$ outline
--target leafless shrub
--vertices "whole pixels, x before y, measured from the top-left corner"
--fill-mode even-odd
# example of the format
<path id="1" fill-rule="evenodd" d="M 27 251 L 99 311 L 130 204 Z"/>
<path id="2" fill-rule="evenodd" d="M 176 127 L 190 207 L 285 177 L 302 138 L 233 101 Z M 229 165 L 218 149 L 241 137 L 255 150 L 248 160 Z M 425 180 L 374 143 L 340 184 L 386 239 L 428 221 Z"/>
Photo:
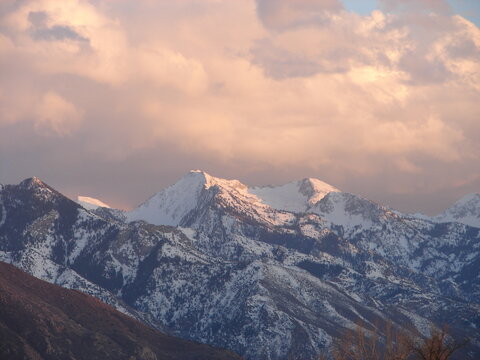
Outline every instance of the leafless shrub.
<path id="1" fill-rule="evenodd" d="M 383 332 L 383 336 L 379 335 L 378 327 L 374 330 L 369 330 L 364 327 L 357 325 L 355 329 L 350 329 L 346 330 L 343 336 L 332 344 L 330 351 L 330 357 L 324 354 L 319 357 L 319 360 L 325 360 L 329 359 L 336 360 L 446 360 L 451 359 L 452 354 L 467 344 L 469 340 L 457 341 L 453 340 L 448 334 L 447 327 L 443 327 L 442 329 L 432 328 L 430 337 L 426 338 L 422 338 L 415 336 L 410 332 L 396 328 L 391 323 L 387 323 Z"/>
<path id="2" fill-rule="evenodd" d="M 453 339 L 448 335 L 448 331 L 446 325 L 441 329 L 433 329 L 433 327 L 429 338 L 418 341 L 413 341 L 411 344 L 411 349 L 414 356 L 413 359 L 418 360 L 446 360 L 450 359 L 453 353 L 464 347 L 468 344 L 468 338 L 461 341 L 457 341 Z"/>

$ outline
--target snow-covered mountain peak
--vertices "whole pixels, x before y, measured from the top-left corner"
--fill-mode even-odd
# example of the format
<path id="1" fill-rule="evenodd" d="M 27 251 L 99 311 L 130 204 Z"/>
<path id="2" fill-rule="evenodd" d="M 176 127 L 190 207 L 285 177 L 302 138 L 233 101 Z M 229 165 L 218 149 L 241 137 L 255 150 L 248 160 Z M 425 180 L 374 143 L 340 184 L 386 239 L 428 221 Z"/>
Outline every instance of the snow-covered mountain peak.
<path id="1" fill-rule="evenodd" d="M 177 182 L 170 186 L 160 191 L 161 192 L 174 187 L 180 189 L 187 191 L 190 187 L 190 189 L 196 189 L 205 187 L 210 181 L 211 176 L 203 171 L 197 170 L 191 170 L 181 178 Z"/>
<path id="2" fill-rule="evenodd" d="M 209 194 L 236 194 L 245 197 L 254 197 L 249 195 L 247 186 L 236 180 L 228 180 L 215 177 L 201 170 L 191 170 L 174 184 L 162 190 L 135 209 L 127 214 L 128 221 L 140 220 L 144 220 L 151 223 L 161 225 L 179 225 L 188 213 L 197 208 L 200 204 L 205 196 L 205 191 L 212 189 Z"/>
<path id="3" fill-rule="evenodd" d="M 305 212 L 307 211 L 327 194 L 331 192 L 339 192 L 340 190 L 320 180 L 313 178 L 306 178 L 301 180 L 288 183 L 283 185 L 275 186 L 262 186 L 249 188 L 249 192 L 259 197 L 266 204 L 276 209 L 295 212 Z"/>
<path id="4" fill-rule="evenodd" d="M 88 210 L 92 210 L 96 209 L 100 207 L 110 208 L 110 206 L 98 199 L 90 197 L 84 196 L 78 196 L 76 202 Z"/>
<path id="5" fill-rule="evenodd" d="M 327 194 L 331 192 L 338 192 L 339 190 L 317 179 L 309 178 L 279 186 L 249 187 L 237 180 L 231 180 L 215 177 L 201 170 L 191 170 L 174 184 L 161 191 L 132 211 L 126 214 L 129 221 L 142 220 L 159 225 L 171 225 L 176 226 L 187 223 L 192 214 L 201 212 L 214 199 L 216 206 L 231 209 L 258 220 L 277 223 L 279 220 L 275 218 L 277 211 L 306 212 Z"/>
<path id="6" fill-rule="evenodd" d="M 238 180 L 229 180 L 212 176 L 204 171 L 200 170 L 190 170 L 187 174 L 182 177 L 179 181 L 172 186 L 183 184 L 183 185 L 192 186 L 193 188 L 202 187 L 205 189 L 208 189 L 215 186 L 238 191 L 245 191 L 249 188 Z"/>
<path id="7" fill-rule="evenodd" d="M 154 224 L 163 225 L 178 225 L 181 220 L 187 213 L 195 208 L 202 190 L 208 182 L 207 177 L 209 177 L 206 173 L 195 170 L 188 173 L 174 184 L 162 190 L 143 203 L 137 208 L 126 214 L 128 221 L 143 220 Z"/>
<path id="8" fill-rule="evenodd" d="M 22 181 L 19 185 L 22 187 L 30 189 L 36 187 L 47 187 L 47 185 L 37 177 L 33 176 L 35 177 L 28 178 Z"/>
<path id="9" fill-rule="evenodd" d="M 476 227 L 480 227 L 480 194 L 476 193 L 472 193 L 465 196 L 460 199 L 452 206 L 436 217 L 435 218 L 436 221 L 448 222 L 453 221 Z"/>
<path id="10" fill-rule="evenodd" d="M 37 177 L 32 177 L 26 179 L 19 183 L 18 188 L 21 189 L 27 193 L 32 195 L 38 200 L 44 201 L 51 200 L 55 198 L 58 198 L 59 194 L 58 192 L 42 181 Z"/>
<path id="11" fill-rule="evenodd" d="M 229 180 L 212 176 L 204 171 L 198 170 L 192 170 L 185 176 L 192 176 L 196 177 L 200 176 L 203 178 L 204 184 L 205 189 L 208 189 L 214 186 L 217 186 L 224 189 L 234 191 L 246 193 L 248 191 L 248 187 L 244 184 L 237 180 Z"/>

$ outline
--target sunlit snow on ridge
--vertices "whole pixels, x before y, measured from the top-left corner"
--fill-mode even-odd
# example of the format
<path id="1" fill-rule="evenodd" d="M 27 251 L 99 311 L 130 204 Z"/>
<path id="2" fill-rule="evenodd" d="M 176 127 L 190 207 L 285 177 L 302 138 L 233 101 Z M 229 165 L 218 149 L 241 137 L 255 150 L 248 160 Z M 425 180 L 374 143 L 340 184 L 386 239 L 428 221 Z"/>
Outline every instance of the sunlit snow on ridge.
<path id="1" fill-rule="evenodd" d="M 84 196 L 78 196 L 77 199 L 77 203 L 84 207 L 85 209 L 89 210 L 93 210 L 99 207 L 103 207 L 110 208 L 110 206 L 98 199 L 90 197 Z"/>

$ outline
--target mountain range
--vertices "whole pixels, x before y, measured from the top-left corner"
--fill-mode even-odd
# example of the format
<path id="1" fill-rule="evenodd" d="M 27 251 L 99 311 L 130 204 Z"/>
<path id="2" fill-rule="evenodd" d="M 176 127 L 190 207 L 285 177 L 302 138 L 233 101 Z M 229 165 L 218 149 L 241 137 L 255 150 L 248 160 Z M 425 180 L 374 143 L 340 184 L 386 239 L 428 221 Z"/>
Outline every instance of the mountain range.
<path id="1" fill-rule="evenodd" d="M 453 336 L 471 338 L 471 344 L 463 358 L 479 358 L 480 349 L 480 195 L 466 196 L 441 215 L 430 218 L 423 215 L 403 214 L 353 194 L 347 193 L 316 179 L 305 179 L 280 186 L 249 187 L 236 180 L 224 180 L 196 170 L 188 173 L 173 185 L 161 191 L 130 212 L 110 208 L 95 199 L 84 198 L 79 205 L 36 178 L 27 179 L 16 185 L 2 185 L 0 192 L 0 258 L 43 280 L 92 295 L 139 320 L 180 337 L 232 350 L 248 359 L 312 358 L 327 348 L 332 341 L 357 324 L 380 332 L 387 321 L 421 336 L 428 336 L 431 327 L 448 323 Z"/>

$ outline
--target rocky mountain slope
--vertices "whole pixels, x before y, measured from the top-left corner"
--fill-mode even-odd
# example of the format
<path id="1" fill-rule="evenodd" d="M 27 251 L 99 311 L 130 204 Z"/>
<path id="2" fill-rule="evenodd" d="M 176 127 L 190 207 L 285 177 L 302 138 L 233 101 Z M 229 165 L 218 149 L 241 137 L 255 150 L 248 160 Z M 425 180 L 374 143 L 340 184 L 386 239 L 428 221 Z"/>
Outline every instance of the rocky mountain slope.
<path id="1" fill-rule="evenodd" d="M 103 360 L 114 359 L 172 359 L 184 360 L 241 359 L 230 352 L 183 340 L 156 331 L 142 323 L 120 313 L 113 308 L 96 299 L 81 292 L 64 289 L 35 278 L 8 264 L 0 262 L 0 358 L 13 360 L 20 359 L 40 359 L 61 360 L 69 358 L 90 360 L 99 359 Z"/>
<path id="2" fill-rule="evenodd" d="M 175 184 L 157 194 L 129 214 L 106 208 L 88 210 L 68 199 L 36 178 L 26 180 L 18 185 L 5 185 L 0 192 L 0 257 L 38 277 L 60 285 L 85 291 L 142 320 L 158 327 L 164 327 L 182 337 L 230 349 L 250 359 L 308 358 L 317 354 L 345 329 L 360 323 L 367 327 L 376 327 L 387 321 L 421 334 L 427 334 L 431 325 L 449 323 L 455 335 L 472 337 L 471 358 L 480 354 L 480 332 L 480 228 L 454 222 L 444 222 L 401 214 L 352 194 L 346 193 L 317 180 L 307 179 L 279 187 L 249 188 L 237 181 L 216 178 L 200 171 L 192 171 Z"/>

